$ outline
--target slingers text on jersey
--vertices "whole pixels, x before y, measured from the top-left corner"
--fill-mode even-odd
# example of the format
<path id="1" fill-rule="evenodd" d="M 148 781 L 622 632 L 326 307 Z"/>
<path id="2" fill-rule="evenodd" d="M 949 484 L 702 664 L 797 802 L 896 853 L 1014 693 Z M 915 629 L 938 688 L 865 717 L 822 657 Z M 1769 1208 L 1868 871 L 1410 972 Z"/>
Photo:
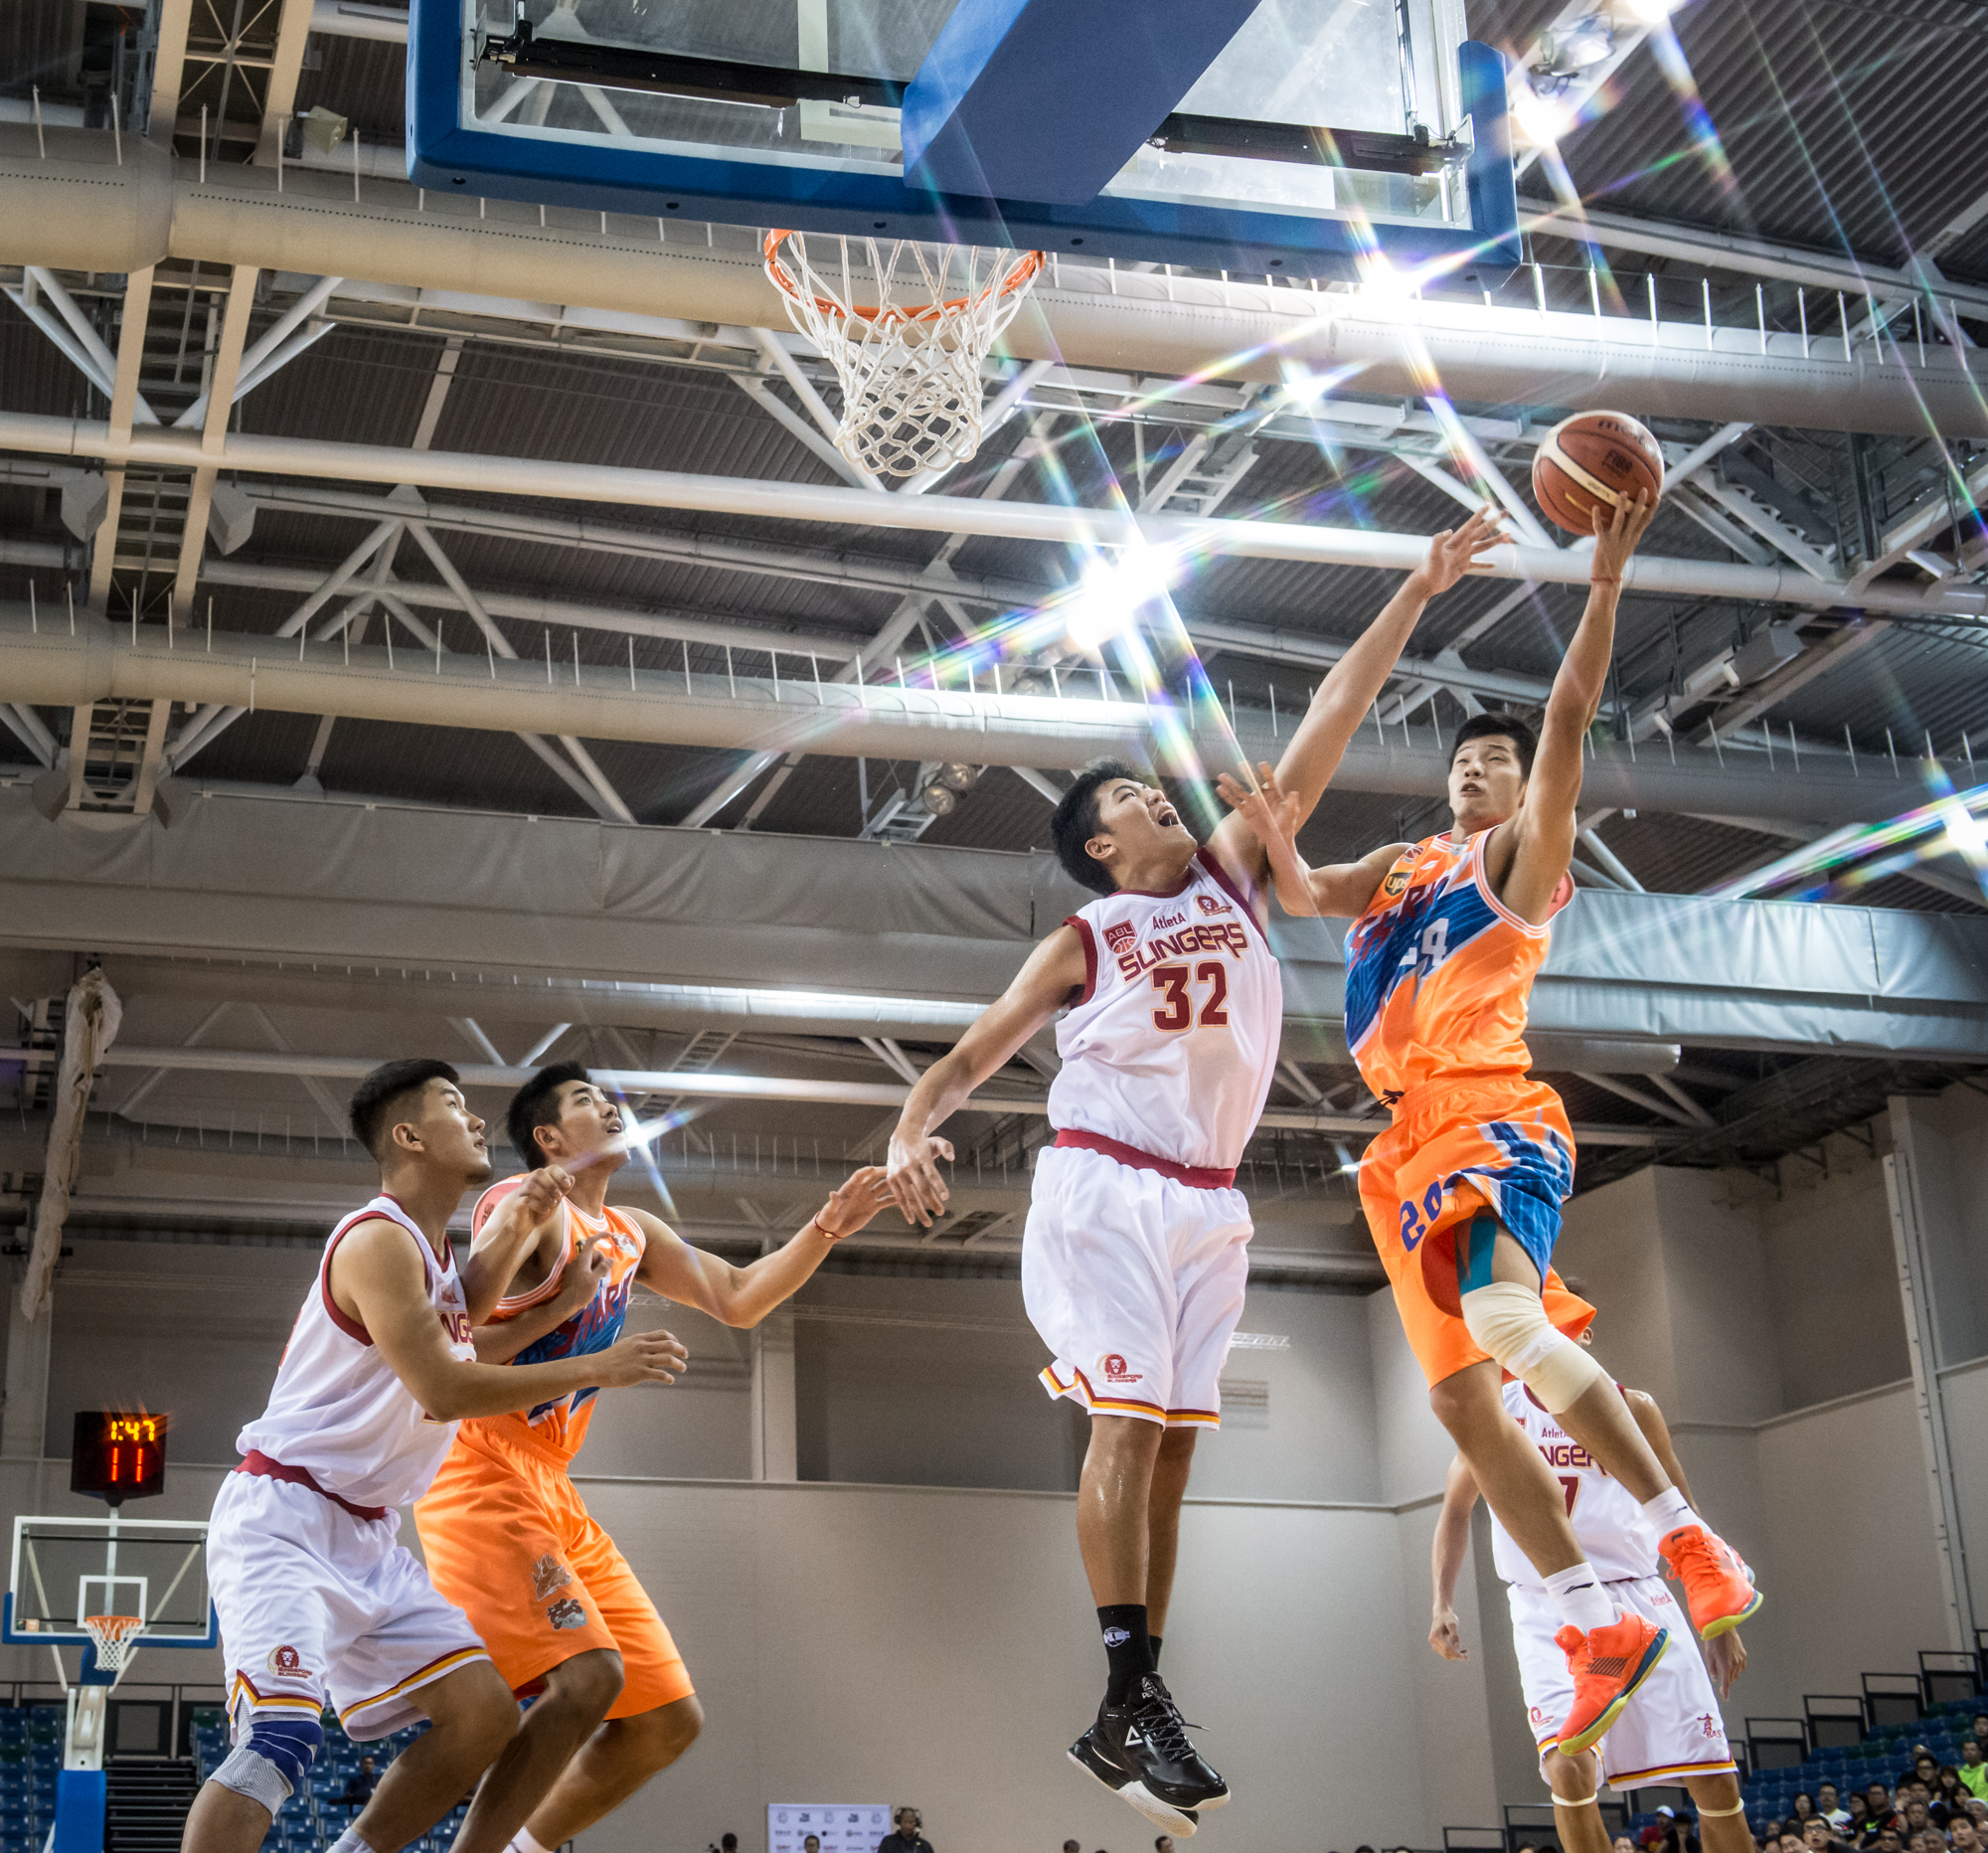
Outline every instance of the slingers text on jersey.
<path id="1" fill-rule="evenodd" d="M 1658 1576 L 1657 1537 L 1634 1496 L 1606 1473 L 1581 1444 L 1564 1431 L 1523 1386 L 1513 1381 L 1503 1387 L 1504 1408 L 1543 1455 L 1563 1490 L 1577 1543 L 1600 1581 L 1613 1582 Z M 1530 1588 L 1544 1588 L 1542 1578 L 1493 1514 L 1492 1527 L 1494 1562 L 1498 1573 L 1506 1582 Z"/>
<path id="2" fill-rule="evenodd" d="M 453 1438 L 458 1425 L 431 1421 L 375 1346 L 369 1333 L 338 1306 L 329 1287 L 330 1261 L 346 1234 L 365 1221 L 386 1220 L 402 1228 L 420 1255 L 428 1297 L 458 1362 L 475 1360 L 470 1321 L 452 1251 L 439 1259 L 420 1229 L 392 1198 L 382 1195 L 339 1223 L 327 1241 L 316 1281 L 297 1317 L 264 1413 L 246 1426 L 237 1440 L 243 1454 L 254 1451 L 309 1473 L 321 1488 L 362 1507 L 410 1504 L 428 1488 Z"/>
<path id="3" fill-rule="evenodd" d="M 1124 891 L 1092 901 L 1068 920 L 1084 944 L 1085 990 L 1056 1027 L 1063 1066 L 1050 1091 L 1050 1116 L 1057 1129 L 1090 1132 L 1183 1166 L 1229 1170 L 1236 1166 L 1262 1110 L 1277 1058 L 1281 1028 L 1281 977 L 1253 901 L 1236 889 L 1209 850 L 1202 849 L 1179 890 L 1166 896 Z"/>
<path id="4" fill-rule="evenodd" d="M 1491 889 L 1483 866 L 1489 829 L 1460 844 L 1440 834 L 1411 846 L 1400 856 L 1349 933 L 1346 948 L 1346 1026 L 1349 1045 L 1368 1088 L 1390 1102 L 1415 1087 L 1449 1076 L 1524 1075 L 1532 1065 L 1524 1040 L 1529 989 L 1550 947 L 1550 926 L 1533 926 L 1504 906 Z M 1556 915 L 1573 896 L 1572 882 L 1564 877 L 1550 912 Z"/>

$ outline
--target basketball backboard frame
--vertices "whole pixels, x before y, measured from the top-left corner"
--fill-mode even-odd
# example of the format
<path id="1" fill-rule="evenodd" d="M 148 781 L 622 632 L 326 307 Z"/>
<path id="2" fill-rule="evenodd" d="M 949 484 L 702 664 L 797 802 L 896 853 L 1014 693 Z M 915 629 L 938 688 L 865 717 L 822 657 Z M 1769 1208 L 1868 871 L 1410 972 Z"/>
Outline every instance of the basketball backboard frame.
<path id="1" fill-rule="evenodd" d="M 1493 281 L 1521 261 L 1503 58 L 1491 47 L 1466 40 L 1455 46 L 1435 132 L 1456 142 L 1455 181 L 1444 181 L 1442 218 L 1399 218 L 1358 208 L 1253 210 L 1155 193 L 1104 193 L 1077 205 L 933 193 L 910 186 L 882 143 L 843 148 L 839 160 L 791 144 L 781 150 L 545 128 L 477 113 L 477 72 L 496 33 L 490 14 L 513 20 L 544 12 L 544 0 L 411 0 L 408 85 L 410 178 L 432 194 L 504 199 L 648 219 L 667 245 L 671 219 L 936 243 L 1037 249 L 1077 259 L 1165 263 L 1244 275 L 1350 278 L 1377 250 L 1399 268 L 1453 268 L 1469 278 Z M 832 110 L 833 103 L 802 101 L 791 113 Z M 567 37 L 585 40 L 569 5 Z M 836 138 L 858 144 L 870 122 Z M 874 105 L 844 116 L 889 116 Z M 1218 171 L 1251 168 L 1252 160 L 1236 160 Z"/>
<path id="2" fill-rule="evenodd" d="M 13 1523 L 9 1584 L 0 1603 L 0 1643 L 31 1646 L 92 1646 L 82 1620 L 89 1613 L 139 1613 L 144 1620 L 135 1640 L 141 1648 L 203 1649 L 219 1645 L 220 1627 L 205 1570 L 206 1520 L 125 1519 L 114 1512 L 104 1518 L 18 1514 Z M 195 1579 L 191 1604 L 182 1596 L 189 1578 Z M 53 1545 L 60 1551 L 59 1562 L 45 1562 Z M 186 1616 L 177 1623 L 167 1617 L 176 1612 Z"/>

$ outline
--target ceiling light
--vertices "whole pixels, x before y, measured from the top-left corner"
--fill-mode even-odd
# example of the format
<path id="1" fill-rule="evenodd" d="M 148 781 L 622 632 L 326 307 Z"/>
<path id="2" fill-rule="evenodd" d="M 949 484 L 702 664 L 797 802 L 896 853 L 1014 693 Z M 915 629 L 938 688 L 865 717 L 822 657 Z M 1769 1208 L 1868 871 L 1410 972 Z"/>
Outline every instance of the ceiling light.
<path id="1" fill-rule="evenodd" d="M 1574 125 L 1574 112 L 1557 98 L 1541 96 L 1529 86 L 1522 86 L 1513 100 L 1512 113 L 1522 136 L 1533 146 L 1544 147 L 1557 143 Z"/>
<path id="2" fill-rule="evenodd" d="M 1678 0 L 1625 0 L 1629 10 L 1639 21 L 1647 25 L 1654 25 L 1663 22 L 1675 8 Z"/>
<path id="3" fill-rule="evenodd" d="M 1165 598 L 1168 587 L 1151 550 L 1137 545 L 1094 560 L 1086 570 L 1066 617 L 1071 643 L 1087 654 L 1098 655 L 1105 644 L 1135 629 L 1141 607 Z"/>
<path id="4" fill-rule="evenodd" d="M 934 780 L 924 787 L 921 796 L 924 807 L 933 817 L 945 817 L 957 807 L 958 794 L 944 783 Z"/>

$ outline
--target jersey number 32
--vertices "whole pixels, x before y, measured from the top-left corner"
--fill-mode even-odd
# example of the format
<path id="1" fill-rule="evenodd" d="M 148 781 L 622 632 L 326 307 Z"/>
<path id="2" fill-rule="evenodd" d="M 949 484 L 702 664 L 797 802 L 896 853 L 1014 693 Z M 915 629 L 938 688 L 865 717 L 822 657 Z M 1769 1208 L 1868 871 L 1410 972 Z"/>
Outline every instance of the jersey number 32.
<path id="1" fill-rule="evenodd" d="M 1197 1012 L 1189 989 L 1191 978 L 1208 986 L 1198 1017 L 1200 1027 L 1230 1027 L 1227 1011 L 1228 974 L 1222 962 L 1208 959 L 1191 968 L 1185 964 L 1162 964 L 1151 969 L 1150 982 L 1155 990 L 1163 992 L 1167 1001 L 1151 1013 L 1154 1027 L 1162 1032 L 1181 1033 L 1197 1027 Z"/>

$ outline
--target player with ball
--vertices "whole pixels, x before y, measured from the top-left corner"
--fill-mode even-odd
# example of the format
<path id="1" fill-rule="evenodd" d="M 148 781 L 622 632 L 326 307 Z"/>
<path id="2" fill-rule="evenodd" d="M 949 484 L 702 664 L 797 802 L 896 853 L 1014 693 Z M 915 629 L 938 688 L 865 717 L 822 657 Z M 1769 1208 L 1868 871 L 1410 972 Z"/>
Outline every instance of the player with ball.
<path id="1" fill-rule="evenodd" d="M 1346 958 L 1346 1036 L 1365 1083 L 1395 1115 L 1361 1165 L 1361 1200 L 1435 1410 L 1497 1517 L 1536 1570 L 1558 1612 L 1574 1702 L 1550 1741 L 1570 1757 L 1589 1747 L 1630 1702 L 1670 1645 L 1667 1629 L 1616 1603 L 1574 1538 L 1563 1488 L 1503 1406 L 1500 1373 L 1507 1373 L 1639 1503 L 1687 1597 L 1692 1622 L 1708 1638 L 1733 1628 L 1761 1602 L 1743 1564 L 1696 1515 L 1653 1452 L 1610 1378 L 1574 1339 L 1591 1311 L 1564 1288 L 1551 1264 L 1575 1159 L 1568 1116 L 1555 1091 L 1534 1078 L 1523 1037 L 1529 988 L 1548 951 L 1552 918 L 1569 902 L 1584 740 L 1604 695 L 1622 582 L 1662 490 L 1662 451 L 1635 420 L 1605 412 L 1569 419 L 1543 442 L 1534 477 L 1539 502 L 1558 523 L 1594 536 L 1587 604 L 1556 678 L 1538 735 L 1514 715 L 1477 714 L 1457 731 L 1447 782 L 1453 827 L 1416 844 L 1388 844 L 1357 863 L 1312 871 L 1295 849 L 1296 807 L 1264 765 L 1259 791 L 1225 778 L 1222 792 L 1266 847 L 1279 901 L 1288 913 L 1354 917 Z"/>

